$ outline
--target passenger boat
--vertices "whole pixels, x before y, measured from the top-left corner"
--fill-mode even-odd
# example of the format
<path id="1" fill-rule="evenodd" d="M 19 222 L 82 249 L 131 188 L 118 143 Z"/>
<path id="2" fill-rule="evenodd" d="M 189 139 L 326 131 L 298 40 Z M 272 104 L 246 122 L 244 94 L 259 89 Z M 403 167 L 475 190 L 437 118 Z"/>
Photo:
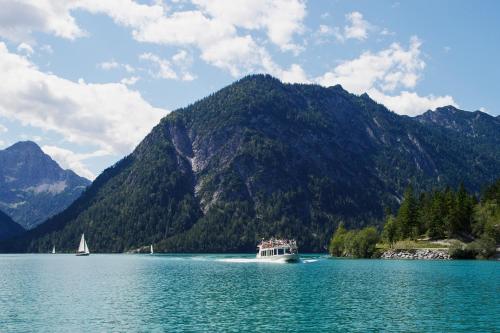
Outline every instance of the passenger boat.
<path id="1" fill-rule="evenodd" d="M 263 259 L 273 261 L 295 262 L 299 261 L 298 247 L 295 240 L 279 239 L 272 238 L 268 240 L 262 240 L 258 247 L 257 259 Z"/>

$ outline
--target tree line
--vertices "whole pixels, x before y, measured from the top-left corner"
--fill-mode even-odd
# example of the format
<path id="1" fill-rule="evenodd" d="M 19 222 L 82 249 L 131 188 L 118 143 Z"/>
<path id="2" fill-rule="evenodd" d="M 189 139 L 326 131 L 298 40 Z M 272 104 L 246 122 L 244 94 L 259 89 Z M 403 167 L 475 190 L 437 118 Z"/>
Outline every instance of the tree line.
<path id="1" fill-rule="evenodd" d="M 429 240 L 448 239 L 457 239 L 462 242 L 455 242 L 450 248 L 450 255 L 457 258 L 489 257 L 495 254 L 496 244 L 500 243 L 500 178 L 485 190 L 479 198 L 466 190 L 462 183 L 457 190 L 448 187 L 444 189 L 427 192 L 417 195 L 411 185 L 406 189 L 399 208 L 394 214 L 387 208 L 384 226 L 380 235 L 374 227 L 369 227 L 364 229 L 347 231 L 343 225 L 339 226 L 329 242 L 329 253 L 335 256 L 372 257 L 376 250 L 376 245 L 380 240 L 390 246 L 398 241 L 405 240 L 415 240 L 424 238 Z"/>

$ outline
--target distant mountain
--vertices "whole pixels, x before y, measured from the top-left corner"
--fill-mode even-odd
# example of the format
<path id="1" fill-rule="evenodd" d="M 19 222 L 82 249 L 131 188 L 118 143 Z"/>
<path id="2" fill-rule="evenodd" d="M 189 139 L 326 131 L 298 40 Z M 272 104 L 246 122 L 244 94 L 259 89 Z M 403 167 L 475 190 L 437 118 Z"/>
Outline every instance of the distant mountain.
<path id="1" fill-rule="evenodd" d="M 24 232 L 25 231 L 20 225 L 15 222 L 7 215 L 1 211 L 0 212 L 0 240 L 2 240 L 10 238 L 18 235 Z"/>
<path id="2" fill-rule="evenodd" d="M 0 209 L 7 213 L 18 223 L 27 229 L 33 228 L 48 218 L 60 212 L 73 202 L 90 183 L 90 181 L 77 175 L 73 171 L 60 168 L 58 164 L 42 151 L 35 142 L 19 142 L 4 150 L 0 150 Z"/>
<path id="3" fill-rule="evenodd" d="M 439 127 L 453 131 L 458 135 L 476 139 L 476 141 L 482 142 L 488 144 L 494 145 L 498 148 L 500 144 L 500 118 L 492 116 L 486 113 L 479 111 L 472 112 L 460 110 L 452 106 L 448 106 L 438 108 L 434 111 L 429 111 L 415 118 L 423 124 Z"/>
<path id="4" fill-rule="evenodd" d="M 477 191 L 500 175 L 500 157 L 497 149 L 489 149 L 497 139 L 482 133 L 483 125 L 474 127 L 475 135 L 461 135 L 456 126 L 446 127 L 445 122 L 429 120 L 440 112 L 417 118 L 397 115 L 374 101 L 367 95 L 356 96 L 337 86 L 326 88 L 317 85 L 285 84 L 270 76 L 257 75 L 247 77 L 187 107 L 173 112 L 163 119 L 129 156 L 103 172 L 85 192 L 69 208 L 14 242 L 2 244 L 3 250 L 44 251 L 54 244 L 60 250 L 73 250 L 82 232 L 86 235 L 89 246 L 95 251 L 122 252 L 152 243 L 161 251 L 254 251 L 256 243 L 262 236 L 297 237 L 301 251 L 322 251 L 336 226 L 341 222 L 353 227 L 379 223 L 385 207 L 397 207 L 406 186 L 412 182 L 417 191 L 463 183 L 471 190 Z M 460 111 L 447 116 L 450 123 L 462 124 Z"/>

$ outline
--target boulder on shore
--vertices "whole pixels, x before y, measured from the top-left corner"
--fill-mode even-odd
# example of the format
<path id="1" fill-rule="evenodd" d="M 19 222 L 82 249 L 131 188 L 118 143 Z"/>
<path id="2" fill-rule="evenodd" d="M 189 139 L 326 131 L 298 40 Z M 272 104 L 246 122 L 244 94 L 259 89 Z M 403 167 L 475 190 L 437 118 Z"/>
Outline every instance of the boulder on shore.
<path id="1" fill-rule="evenodd" d="M 410 250 L 387 250 L 381 255 L 381 259 L 400 259 L 423 260 L 449 260 L 450 256 L 448 250 L 438 249 L 414 249 Z"/>

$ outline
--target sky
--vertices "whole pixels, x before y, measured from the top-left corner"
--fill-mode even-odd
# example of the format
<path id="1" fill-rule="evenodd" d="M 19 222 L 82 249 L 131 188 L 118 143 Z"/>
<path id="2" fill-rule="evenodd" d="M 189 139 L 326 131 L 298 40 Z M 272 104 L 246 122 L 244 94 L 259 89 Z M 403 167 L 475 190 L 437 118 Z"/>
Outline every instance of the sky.
<path id="1" fill-rule="evenodd" d="M 173 110 L 190 104 L 248 74 L 268 73 L 286 82 L 314 83 L 326 86 L 339 84 L 354 94 L 366 93 L 398 114 L 414 116 L 443 105 L 452 105 L 468 111 L 480 110 L 495 116 L 500 114 L 498 94 L 500 71 L 500 2 L 494 0 L 472 1 L 455 0 L 449 1 L 271 0 L 0 0 L 0 150 L 20 140 L 34 140 L 64 168 L 68 168 L 92 180 L 105 169 L 132 151 L 159 120 Z"/>

